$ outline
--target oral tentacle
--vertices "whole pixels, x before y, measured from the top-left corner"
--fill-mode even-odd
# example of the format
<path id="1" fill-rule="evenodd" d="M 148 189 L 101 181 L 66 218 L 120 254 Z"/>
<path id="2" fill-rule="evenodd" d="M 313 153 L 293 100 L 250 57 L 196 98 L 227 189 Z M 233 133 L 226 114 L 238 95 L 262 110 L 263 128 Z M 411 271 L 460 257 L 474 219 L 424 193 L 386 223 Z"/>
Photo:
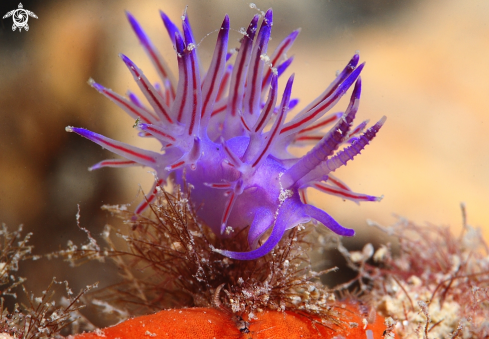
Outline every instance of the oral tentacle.
<path id="1" fill-rule="evenodd" d="M 238 252 L 226 250 L 215 249 L 215 251 L 223 255 L 232 259 L 239 260 L 254 260 L 264 256 L 273 250 L 282 238 L 286 230 L 284 221 L 279 222 L 281 223 L 276 222 L 271 234 L 264 244 L 257 249 L 246 252 Z"/>
<path id="2" fill-rule="evenodd" d="M 307 214 L 302 206 L 297 204 L 298 200 L 295 198 L 290 198 L 281 202 L 278 211 L 276 211 L 275 222 L 269 237 L 261 246 L 248 252 L 238 252 L 223 250 L 214 250 L 232 259 L 241 260 L 253 260 L 264 256 L 272 251 L 282 238 L 286 230 L 300 223 L 308 222 L 310 218 Z"/>
<path id="3" fill-rule="evenodd" d="M 256 210 L 254 218 L 252 223 L 249 229 L 248 236 L 248 243 L 251 249 L 253 250 L 257 248 L 258 241 L 262 236 L 270 227 L 274 221 L 274 212 L 267 208 L 261 207 Z"/>
<path id="4" fill-rule="evenodd" d="M 311 205 L 304 205 L 304 212 L 312 218 L 322 223 L 326 227 L 335 233 L 341 236 L 345 236 L 352 237 L 355 233 L 354 229 L 349 229 L 342 226 L 327 213 Z"/>

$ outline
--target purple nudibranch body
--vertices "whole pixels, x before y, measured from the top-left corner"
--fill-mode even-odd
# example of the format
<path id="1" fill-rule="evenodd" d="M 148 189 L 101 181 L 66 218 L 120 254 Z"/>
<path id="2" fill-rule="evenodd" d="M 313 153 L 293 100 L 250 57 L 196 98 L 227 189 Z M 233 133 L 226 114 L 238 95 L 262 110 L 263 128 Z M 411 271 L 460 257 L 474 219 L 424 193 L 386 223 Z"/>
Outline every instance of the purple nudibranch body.
<path id="1" fill-rule="evenodd" d="M 280 100 L 278 94 L 278 79 L 293 61 L 285 56 L 300 31 L 296 30 L 283 40 L 269 57 L 267 51 L 272 25 L 272 9 L 266 13 L 258 30 L 259 15 L 255 15 L 243 36 L 234 63 L 229 61 L 231 56 L 228 52 L 229 17 L 225 17 L 218 35 L 215 51 L 209 68 L 204 76 L 200 69 L 195 41 L 186 12 L 182 18 L 182 31 L 161 11 L 161 17 L 176 50 L 179 74 L 177 83 L 159 53 L 134 17 L 127 12 L 128 19 L 140 42 L 156 68 L 161 79 L 161 84 L 153 85 L 126 55 L 120 55 L 150 105 L 144 105 L 133 92 L 126 98 L 91 80 L 91 85 L 134 118 L 141 137 L 154 137 L 163 145 L 160 152 L 141 149 L 106 137 L 82 128 L 66 127 L 67 131 L 77 133 L 124 158 L 106 160 L 94 165 L 91 169 L 106 167 L 146 166 L 155 170 L 156 178 L 151 192 L 136 210 L 136 214 L 142 213 L 157 195 L 156 187 L 164 184 L 170 175 L 174 175 L 176 183 L 182 184 L 184 179 L 193 186 L 192 202 L 200 207 L 197 214 L 218 236 L 232 237 L 233 233 L 249 226 L 248 240 L 251 251 L 239 252 L 215 249 L 226 256 L 240 260 L 256 259 L 270 252 L 277 244 L 288 229 L 315 219 L 339 235 L 352 236 L 355 231 L 343 227 L 324 211 L 307 203 L 305 189 L 309 187 L 353 201 L 377 201 L 381 198 L 353 192 L 331 173 L 352 159 L 373 139 L 385 121 L 385 117 L 365 131 L 367 120 L 353 128 L 353 121 L 358 108 L 361 91 L 360 74 L 364 66 L 356 54 L 323 93 L 286 123 L 286 115 L 297 100 L 291 100 L 293 74 L 288 80 Z M 344 113 L 328 113 L 352 85 L 354 87 L 349 104 Z M 291 145 L 301 145 L 316 142 L 311 151 L 299 158 L 292 156 L 287 149 Z M 259 241 L 269 228 L 272 232 L 260 247 Z M 320 132 L 327 125 L 334 125 L 327 133 Z"/>

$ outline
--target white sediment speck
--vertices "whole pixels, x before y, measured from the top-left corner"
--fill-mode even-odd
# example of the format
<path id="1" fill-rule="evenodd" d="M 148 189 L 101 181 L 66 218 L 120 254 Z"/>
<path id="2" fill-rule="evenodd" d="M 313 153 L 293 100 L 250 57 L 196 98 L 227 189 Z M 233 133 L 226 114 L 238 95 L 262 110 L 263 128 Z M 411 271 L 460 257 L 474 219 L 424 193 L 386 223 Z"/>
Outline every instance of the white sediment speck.
<path id="1" fill-rule="evenodd" d="M 100 337 L 105 337 L 105 335 L 104 331 L 100 329 L 96 329 L 95 332 L 96 335 Z"/>

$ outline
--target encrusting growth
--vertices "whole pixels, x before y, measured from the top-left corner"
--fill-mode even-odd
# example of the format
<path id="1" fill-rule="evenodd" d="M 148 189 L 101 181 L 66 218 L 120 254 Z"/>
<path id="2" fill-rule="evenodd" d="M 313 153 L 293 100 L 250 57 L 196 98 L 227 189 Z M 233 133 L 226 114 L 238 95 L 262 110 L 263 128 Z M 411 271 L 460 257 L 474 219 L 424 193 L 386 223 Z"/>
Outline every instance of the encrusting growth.
<path id="1" fill-rule="evenodd" d="M 461 235 L 455 235 L 450 228 L 431 224 L 421 226 L 402 218 L 395 224 L 389 227 L 383 227 L 371 221 L 370 226 L 377 227 L 393 237 L 399 248 L 391 250 L 390 246 L 383 245 L 374 253 L 372 245 L 368 244 L 364 248 L 372 247 L 372 251 L 364 250 L 362 254 L 349 252 L 339 243 L 339 248 L 346 258 L 350 267 L 358 271 L 358 276 L 349 283 L 358 282 L 376 309 L 385 316 L 396 319 L 395 332 L 401 338 L 421 338 L 425 339 L 440 338 L 462 338 L 466 339 L 487 338 L 489 334 L 489 249 L 480 232 L 466 223 L 465 216 L 465 210 L 463 206 L 464 223 Z"/>
<path id="2" fill-rule="evenodd" d="M 186 11 L 182 17 L 181 30 L 161 11 L 161 17 L 175 48 L 178 65 L 178 84 L 174 79 L 162 58 L 134 17 L 127 12 L 127 17 L 140 42 L 158 71 L 162 83 L 153 85 L 133 61 L 124 55 L 120 55 L 150 106 L 146 106 L 131 92 L 126 98 L 91 80 L 89 84 L 135 119 L 140 136 L 154 138 L 161 143 L 161 152 L 145 150 L 113 140 L 82 128 L 66 127 L 67 131 L 76 133 L 119 155 L 123 158 L 106 160 L 94 165 L 92 169 L 107 167 L 146 166 L 154 169 L 156 177 L 151 191 L 135 211 L 135 219 L 156 199 L 157 188 L 166 184 L 171 175 L 179 186 L 185 180 L 193 186 L 192 202 L 201 207 L 197 211 L 198 216 L 220 238 L 231 238 L 249 226 L 247 239 L 248 247 L 239 252 L 228 249 L 215 248 L 216 252 L 233 259 L 250 260 L 262 257 L 276 247 L 287 230 L 315 219 L 339 235 L 352 236 L 355 231 L 343 227 L 324 211 L 307 203 L 305 189 L 309 187 L 353 201 L 379 201 L 378 197 L 353 192 L 332 173 L 359 154 L 374 137 L 385 122 L 385 117 L 365 131 L 367 121 L 353 128 L 353 122 L 358 109 L 362 86 L 360 76 L 364 64 L 359 64 L 359 56 L 355 55 L 324 92 L 287 122 L 286 117 L 298 101 L 291 99 L 294 74 L 288 80 L 280 100 L 278 92 L 278 79 L 290 65 L 292 59 L 285 56 L 298 34 L 298 30 L 293 32 L 279 44 L 271 56 L 267 55 L 273 20 L 272 9 L 265 12 L 259 28 L 260 15 L 255 15 L 243 35 L 234 63 L 230 61 L 232 55 L 227 53 L 230 22 L 227 16 L 223 20 L 210 66 L 205 74 L 200 70 L 196 43 Z M 288 146 L 306 144 L 312 141 L 318 143 L 305 156 L 298 158 L 288 152 Z M 348 107 L 341 113 L 327 114 L 352 86 L 354 87 Z M 323 128 L 333 125 L 328 133 L 320 132 Z"/>
<path id="3" fill-rule="evenodd" d="M 232 338 L 253 339 L 285 338 L 290 339 L 337 338 L 362 339 L 382 338 L 385 327 L 383 318 L 378 315 L 373 323 L 366 325 L 362 322 L 363 316 L 358 309 L 358 305 L 344 304 L 337 308 L 337 315 L 350 320 L 345 328 L 330 328 L 316 325 L 310 319 L 291 312 L 283 312 L 266 311 L 258 315 L 250 326 L 249 332 L 245 333 L 239 331 L 228 315 L 221 311 L 210 308 L 196 308 L 177 310 L 170 310 L 162 311 L 152 315 L 131 319 L 114 326 L 101 330 L 97 333 L 88 333 L 75 336 L 74 339 L 98 339 L 102 336 L 107 339 L 123 339 L 160 337 L 186 339 Z"/>

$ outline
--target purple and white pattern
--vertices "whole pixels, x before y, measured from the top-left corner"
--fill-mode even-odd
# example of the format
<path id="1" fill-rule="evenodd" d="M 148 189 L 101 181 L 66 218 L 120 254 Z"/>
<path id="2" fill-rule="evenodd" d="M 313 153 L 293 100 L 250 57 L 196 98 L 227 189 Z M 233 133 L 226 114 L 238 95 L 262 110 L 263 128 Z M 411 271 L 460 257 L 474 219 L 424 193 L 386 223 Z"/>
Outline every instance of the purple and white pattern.
<path id="1" fill-rule="evenodd" d="M 178 65 L 178 84 L 174 79 L 168 67 L 135 18 L 127 12 L 127 17 L 140 42 L 156 68 L 162 82 L 154 86 L 132 60 L 124 55 L 120 55 L 149 104 L 145 105 L 134 93 L 129 92 L 126 98 L 93 81 L 91 85 L 135 119 L 140 136 L 156 138 L 162 145 L 160 152 L 141 149 L 106 137 L 82 128 L 66 127 L 67 131 L 76 133 L 119 155 L 122 159 L 105 160 L 95 165 L 91 169 L 106 167 L 146 166 L 154 169 L 157 176 L 151 192 L 136 210 L 136 214 L 141 214 L 156 197 L 158 186 L 163 185 L 171 174 L 177 184 L 182 184 L 184 179 L 193 186 L 192 201 L 199 208 L 198 215 L 219 237 L 232 237 L 233 233 L 249 226 L 248 239 L 250 252 L 237 252 L 215 249 L 225 256 L 240 260 L 252 260 L 268 254 L 277 244 L 288 229 L 315 219 L 339 235 L 352 236 L 355 231 L 343 227 L 325 212 L 307 203 L 305 189 L 309 187 L 356 202 L 365 201 L 380 201 L 379 197 L 356 193 L 331 173 L 359 154 L 374 137 L 385 121 L 385 117 L 365 131 L 367 121 L 352 126 L 358 108 L 361 91 L 360 74 L 364 66 L 356 54 L 324 92 L 286 123 L 286 115 L 298 101 L 291 98 L 294 75 L 289 78 L 281 98 L 278 94 L 278 79 L 293 61 L 285 56 L 300 31 L 293 31 L 268 57 L 267 52 L 272 26 L 272 9 L 266 12 L 258 30 L 259 15 L 255 15 L 243 36 L 234 63 L 230 61 L 231 55 L 228 50 L 229 19 L 226 15 L 219 31 L 215 51 L 209 68 L 205 74 L 200 69 L 195 40 L 186 12 L 182 18 L 182 31 L 161 11 L 161 17 L 175 48 Z M 328 113 L 352 85 L 354 87 L 348 107 L 341 113 Z M 291 155 L 287 150 L 290 145 L 304 145 L 312 142 L 316 144 L 307 154 L 299 158 Z M 259 241 L 269 228 L 270 234 L 260 247 Z M 331 125 L 331 129 L 325 133 L 320 130 Z"/>

